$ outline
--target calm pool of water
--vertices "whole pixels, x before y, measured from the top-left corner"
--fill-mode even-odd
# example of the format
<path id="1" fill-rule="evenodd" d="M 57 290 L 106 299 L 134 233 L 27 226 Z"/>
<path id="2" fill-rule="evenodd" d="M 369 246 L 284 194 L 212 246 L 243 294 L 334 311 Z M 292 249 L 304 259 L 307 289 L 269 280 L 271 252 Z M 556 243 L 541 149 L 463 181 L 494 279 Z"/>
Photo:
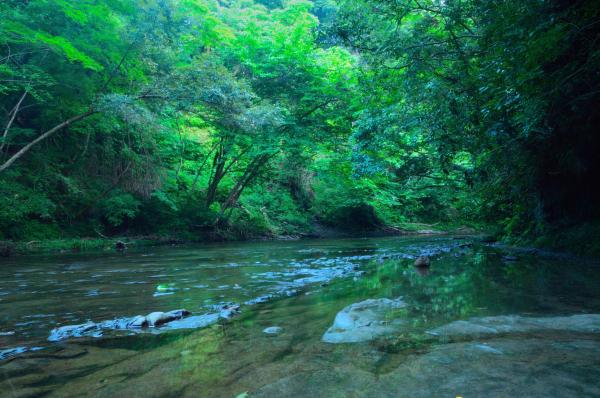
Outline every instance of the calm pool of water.
<path id="1" fill-rule="evenodd" d="M 416 397 L 447 396 L 506 396 L 507 391 L 517 396 L 548 396 L 552 387 L 561 396 L 600 396 L 599 334 L 547 333 L 520 334 L 465 341 L 439 341 L 426 334 L 429 329 L 457 320 L 483 316 L 512 315 L 543 317 L 600 313 L 600 267 L 595 263 L 560 257 L 518 254 L 516 259 L 506 258 L 503 251 L 451 237 L 380 238 L 222 244 L 170 248 L 164 247 L 129 252 L 16 257 L 0 263 L 0 396 L 205 396 L 209 397 L 264 396 Z M 368 298 L 400 298 L 408 305 L 402 315 L 408 322 L 402 333 L 364 343 L 326 344 L 320 340 L 340 309 Z M 52 328 L 131 317 L 140 314 L 186 308 L 195 316 L 210 314 L 231 303 L 241 305 L 238 316 L 196 329 L 138 331 L 102 329 L 92 336 L 74 337 L 56 342 L 48 341 Z M 415 255 L 429 254 L 433 260 L 429 272 L 419 272 L 413 266 Z M 282 328 L 275 336 L 262 332 L 273 325 Z M 539 373 L 545 377 L 541 386 L 533 383 Z M 488 349 L 469 354 L 474 346 Z"/>

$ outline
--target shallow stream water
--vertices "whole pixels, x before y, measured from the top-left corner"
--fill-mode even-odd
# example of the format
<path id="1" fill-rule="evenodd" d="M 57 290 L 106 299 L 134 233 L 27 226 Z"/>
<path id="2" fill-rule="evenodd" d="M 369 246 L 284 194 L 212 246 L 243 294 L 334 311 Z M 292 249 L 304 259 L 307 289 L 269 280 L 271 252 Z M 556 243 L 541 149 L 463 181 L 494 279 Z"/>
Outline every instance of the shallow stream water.
<path id="1" fill-rule="evenodd" d="M 566 257 L 519 253 L 482 245 L 468 237 L 393 237 L 381 238 L 234 243 L 181 247 L 160 247 L 122 253 L 79 254 L 18 257 L 0 261 L 0 397 L 120 396 L 171 397 L 295 397 L 547 397 L 600 397 L 600 330 L 593 325 L 583 331 L 568 327 L 557 330 L 511 331 L 490 335 L 438 336 L 430 331 L 458 320 L 509 315 L 537 318 L 600 314 L 600 267 L 597 263 Z M 402 330 L 361 343 L 331 344 L 321 340 L 339 312 L 351 304 L 374 298 L 401 299 L 406 306 L 394 316 L 403 318 Z M 192 312 L 191 320 L 213 316 L 214 322 L 182 322 L 169 326 L 136 330 L 103 328 L 82 335 L 51 339 L 53 328 L 119 319 L 182 308 Z M 414 269 L 414 257 L 425 254 L 433 258 L 429 270 Z M 219 310 L 239 304 L 239 313 L 230 319 L 218 318 Z M 264 333 L 264 328 L 281 327 L 277 334 Z"/>

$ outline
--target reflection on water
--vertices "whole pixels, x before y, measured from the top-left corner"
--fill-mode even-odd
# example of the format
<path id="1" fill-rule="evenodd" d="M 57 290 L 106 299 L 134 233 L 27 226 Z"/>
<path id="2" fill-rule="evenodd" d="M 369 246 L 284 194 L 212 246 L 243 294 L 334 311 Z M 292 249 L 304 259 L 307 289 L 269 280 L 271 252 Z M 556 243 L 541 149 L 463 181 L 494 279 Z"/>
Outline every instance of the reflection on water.
<path id="1" fill-rule="evenodd" d="M 575 383 L 562 396 L 594 396 L 598 369 L 576 377 L 560 367 L 557 358 L 569 358 L 573 369 L 598 366 L 598 334 L 523 335 L 502 337 L 494 341 L 452 342 L 432 338 L 426 331 L 459 319 L 494 315 L 553 316 L 600 312 L 600 266 L 570 259 L 518 254 L 518 261 L 507 261 L 499 250 L 451 238 L 392 238 L 250 243 L 173 248 L 154 248 L 147 251 L 116 254 L 21 257 L 0 263 L 0 370 L 0 395 L 33 396 L 47 393 L 51 396 L 189 396 L 234 397 L 246 391 L 252 396 L 403 396 L 380 380 L 388 376 L 408 396 L 438 396 L 431 391 L 446 391 L 452 396 L 498 388 L 481 382 L 482 375 L 489 371 L 486 355 L 497 355 L 493 379 L 496 383 L 517 378 L 516 372 L 539 372 L 556 378 L 544 382 L 560 390 L 565 376 Z M 340 309 L 368 298 L 401 298 L 407 304 L 402 314 L 408 325 L 401 333 L 367 343 L 332 345 L 320 341 Z M 197 329 L 158 329 L 150 333 L 104 330 L 95 337 L 86 336 L 56 343 L 46 340 L 54 327 L 132 317 L 138 314 L 186 308 L 195 316 L 211 315 L 219 307 L 230 303 L 241 304 L 239 316 Z M 424 254 L 433 257 L 428 270 L 414 268 L 414 257 Z M 269 327 L 279 327 L 277 334 L 263 333 Z M 535 347 L 543 347 L 547 355 L 539 357 Z M 450 387 L 462 377 L 467 385 Z M 515 362 L 526 368 L 508 371 Z M 468 367 L 462 362 L 467 354 L 471 356 Z M 549 391 L 540 387 L 540 396 Z"/>

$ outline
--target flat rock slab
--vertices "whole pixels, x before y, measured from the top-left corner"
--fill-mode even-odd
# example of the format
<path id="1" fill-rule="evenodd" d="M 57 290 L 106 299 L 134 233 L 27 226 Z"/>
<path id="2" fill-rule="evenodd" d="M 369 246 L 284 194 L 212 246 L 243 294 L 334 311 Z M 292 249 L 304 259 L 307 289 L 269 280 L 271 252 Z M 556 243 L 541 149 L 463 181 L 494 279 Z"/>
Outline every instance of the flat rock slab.
<path id="1" fill-rule="evenodd" d="M 483 343 L 456 343 L 440 346 L 423 355 L 415 356 L 389 372 L 378 375 L 353 367 L 351 363 L 322 370 L 295 373 L 263 386 L 256 391 L 251 391 L 250 396 L 258 398 L 339 397 L 360 397 L 364 398 L 399 397 L 421 398 L 462 396 L 495 398 L 514 397 L 543 398 L 550 397 L 573 398 L 600 396 L 600 341 L 574 340 L 556 341 L 540 339 L 509 339 Z"/>
<path id="2" fill-rule="evenodd" d="M 526 317 L 514 315 L 474 318 L 456 321 L 429 331 L 428 333 L 436 336 L 449 337 L 475 337 L 515 333 L 524 333 L 550 331 L 560 331 L 582 333 L 600 333 L 600 314 L 580 314 L 576 315 L 559 317 Z"/>
<path id="3" fill-rule="evenodd" d="M 400 299 L 394 299 L 383 298 L 379 299 L 370 299 L 349 305 L 336 315 L 333 325 L 323 334 L 322 341 L 329 343 L 354 343 L 367 341 L 396 332 L 404 326 L 406 321 L 401 318 L 393 316 L 394 311 L 406 307 L 406 303 Z"/>

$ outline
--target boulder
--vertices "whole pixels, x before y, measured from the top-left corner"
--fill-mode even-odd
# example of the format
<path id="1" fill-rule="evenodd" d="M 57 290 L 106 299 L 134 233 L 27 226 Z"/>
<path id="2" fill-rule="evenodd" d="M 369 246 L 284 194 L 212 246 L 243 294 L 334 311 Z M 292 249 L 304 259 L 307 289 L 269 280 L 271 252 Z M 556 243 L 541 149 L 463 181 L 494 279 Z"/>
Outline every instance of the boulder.
<path id="1" fill-rule="evenodd" d="M 333 325 L 323 334 L 322 341 L 329 343 L 354 343 L 367 341 L 399 331 L 405 324 L 406 320 L 394 316 L 393 311 L 406 307 L 406 304 L 400 298 L 396 299 L 380 298 L 382 299 L 370 299 L 349 305 L 336 315 Z"/>

